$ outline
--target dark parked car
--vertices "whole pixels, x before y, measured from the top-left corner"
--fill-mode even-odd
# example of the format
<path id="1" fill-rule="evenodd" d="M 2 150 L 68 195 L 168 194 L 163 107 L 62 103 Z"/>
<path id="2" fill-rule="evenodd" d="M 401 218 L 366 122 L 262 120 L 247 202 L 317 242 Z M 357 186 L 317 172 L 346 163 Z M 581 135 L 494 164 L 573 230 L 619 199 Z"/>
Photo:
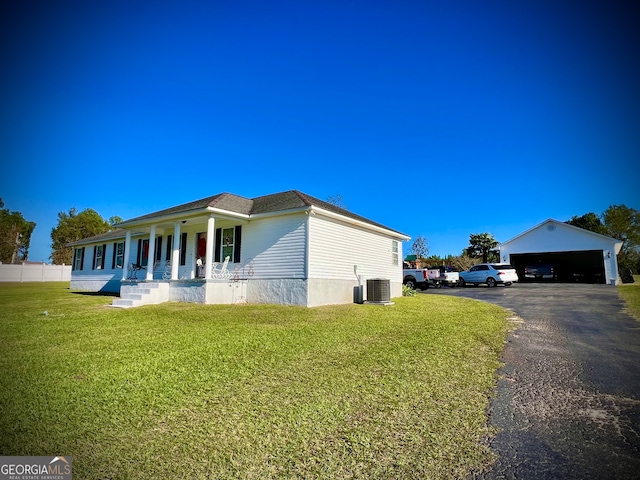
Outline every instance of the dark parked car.
<path id="1" fill-rule="evenodd" d="M 550 264 L 540 264 L 534 265 L 526 266 L 524 270 L 524 276 L 526 279 L 541 280 L 546 279 L 553 280 L 557 280 L 557 274 L 554 269 L 555 269 L 554 265 Z"/>

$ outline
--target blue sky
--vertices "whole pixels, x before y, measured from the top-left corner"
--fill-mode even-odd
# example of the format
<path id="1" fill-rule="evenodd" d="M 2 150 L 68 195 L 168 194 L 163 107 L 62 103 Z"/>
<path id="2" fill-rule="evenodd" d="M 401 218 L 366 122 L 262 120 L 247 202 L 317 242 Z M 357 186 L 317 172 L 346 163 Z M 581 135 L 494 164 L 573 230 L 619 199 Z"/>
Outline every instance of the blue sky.
<path id="1" fill-rule="evenodd" d="M 472 233 L 490 232 L 502 242 L 551 217 L 562 221 L 589 212 L 601 213 L 613 203 L 639 208 L 640 122 L 640 16 L 632 1 L 461 1 L 441 2 L 397 0 L 339 1 L 121 1 L 53 1 L 6 2 L 0 9 L 0 157 L 2 164 L 0 195 L 6 207 L 37 223 L 31 242 L 29 260 L 47 260 L 58 213 L 93 208 L 106 219 L 115 215 L 126 219 L 222 192 L 251 197 L 295 189 L 324 200 L 339 194 L 349 210 L 412 236 L 426 236 L 432 255 L 460 254 Z"/>

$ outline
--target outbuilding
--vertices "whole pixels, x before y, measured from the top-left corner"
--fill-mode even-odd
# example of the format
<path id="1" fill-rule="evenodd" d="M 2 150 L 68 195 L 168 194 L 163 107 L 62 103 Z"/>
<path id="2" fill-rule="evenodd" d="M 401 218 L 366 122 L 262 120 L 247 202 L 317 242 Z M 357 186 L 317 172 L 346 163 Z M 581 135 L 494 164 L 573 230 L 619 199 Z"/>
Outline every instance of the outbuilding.
<path id="1" fill-rule="evenodd" d="M 499 245 L 500 258 L 502 262 L 509 263 L 515 267 L 521 280 L 526 280 L 525 269 L 531 266 L 547 265 L 553 267 L 553 280 L 564 282 L 584 282 L 616 285 L 620 283 L 617 260 L 617 256 L 621 249 L 623 242 L 619 240 L 552 219 L 548 219 L 536 226 Z"/>

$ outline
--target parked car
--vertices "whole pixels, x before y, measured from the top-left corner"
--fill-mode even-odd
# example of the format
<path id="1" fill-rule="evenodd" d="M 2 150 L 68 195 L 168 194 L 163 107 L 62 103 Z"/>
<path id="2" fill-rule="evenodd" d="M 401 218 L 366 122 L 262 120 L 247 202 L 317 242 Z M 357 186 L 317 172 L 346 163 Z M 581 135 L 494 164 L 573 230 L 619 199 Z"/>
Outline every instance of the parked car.
<path id="1" fill-rule="evenodd" d="M 601 268 L 585 266 L 581 266 L 579 267 L 575 267 L 572 273 L 572 276 L 575 282 L 588 283 L 604 283 L 603 278 L 603 273 Z"/>
<path id="2" fill-rule="evenodd" d="M 460 286 L 465 286 L 468 284 L 476 285 L 481 284 L 486 284 L 490 287 L 494 287 L 498 284 L 503 284 L 509 287 L 513 282 L 518 282 L 519 278 L 514 267 L 508 264 L 483 263 L 471 267 L 469 270 L 459 273 L 460 280 L 459 282 Z"/>
<path id="3" fill-rule="evenodd" d="M 527 279 L 541 280 L 546 279 L 557 280 L 557 275 L 555 272 L 555 266 L 551 264 L 540 264 L 534 265 L 526 266 L 524 270 L 524 277 Z"/>
<path id="4" fill-rule="evenodd" d="M 412 269 L 405 263 L 403 271 L 403 283 L 412 289 L 419 288 L 424 290 L 432 286 L 439 289 L 443 284 L 452 287 L 458 286 L 459 277 L 457 269 L 451 266 L 435 266 L 422 269 Z"/>

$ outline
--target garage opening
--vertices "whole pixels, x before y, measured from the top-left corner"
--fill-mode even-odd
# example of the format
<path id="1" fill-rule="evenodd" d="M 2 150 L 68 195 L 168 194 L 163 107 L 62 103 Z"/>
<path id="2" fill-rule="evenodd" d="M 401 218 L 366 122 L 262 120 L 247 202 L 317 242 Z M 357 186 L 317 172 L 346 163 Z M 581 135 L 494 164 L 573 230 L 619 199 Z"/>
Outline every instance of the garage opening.
<path id="1" fill-rule="evenodd" d="M 516 268 L 520 281 L 544 281 L 596 283 L 605 283 L 603 251 L 598 250 L 584 251 L 552 252 L 541 253 L 510 254 L 511 264 Z M 525 268 L 530 266 L 553 266 L 553 276 L 549 275 L 550 269 L 540 269 L 547 274 L 540 278 L 525 278 Z"/>

